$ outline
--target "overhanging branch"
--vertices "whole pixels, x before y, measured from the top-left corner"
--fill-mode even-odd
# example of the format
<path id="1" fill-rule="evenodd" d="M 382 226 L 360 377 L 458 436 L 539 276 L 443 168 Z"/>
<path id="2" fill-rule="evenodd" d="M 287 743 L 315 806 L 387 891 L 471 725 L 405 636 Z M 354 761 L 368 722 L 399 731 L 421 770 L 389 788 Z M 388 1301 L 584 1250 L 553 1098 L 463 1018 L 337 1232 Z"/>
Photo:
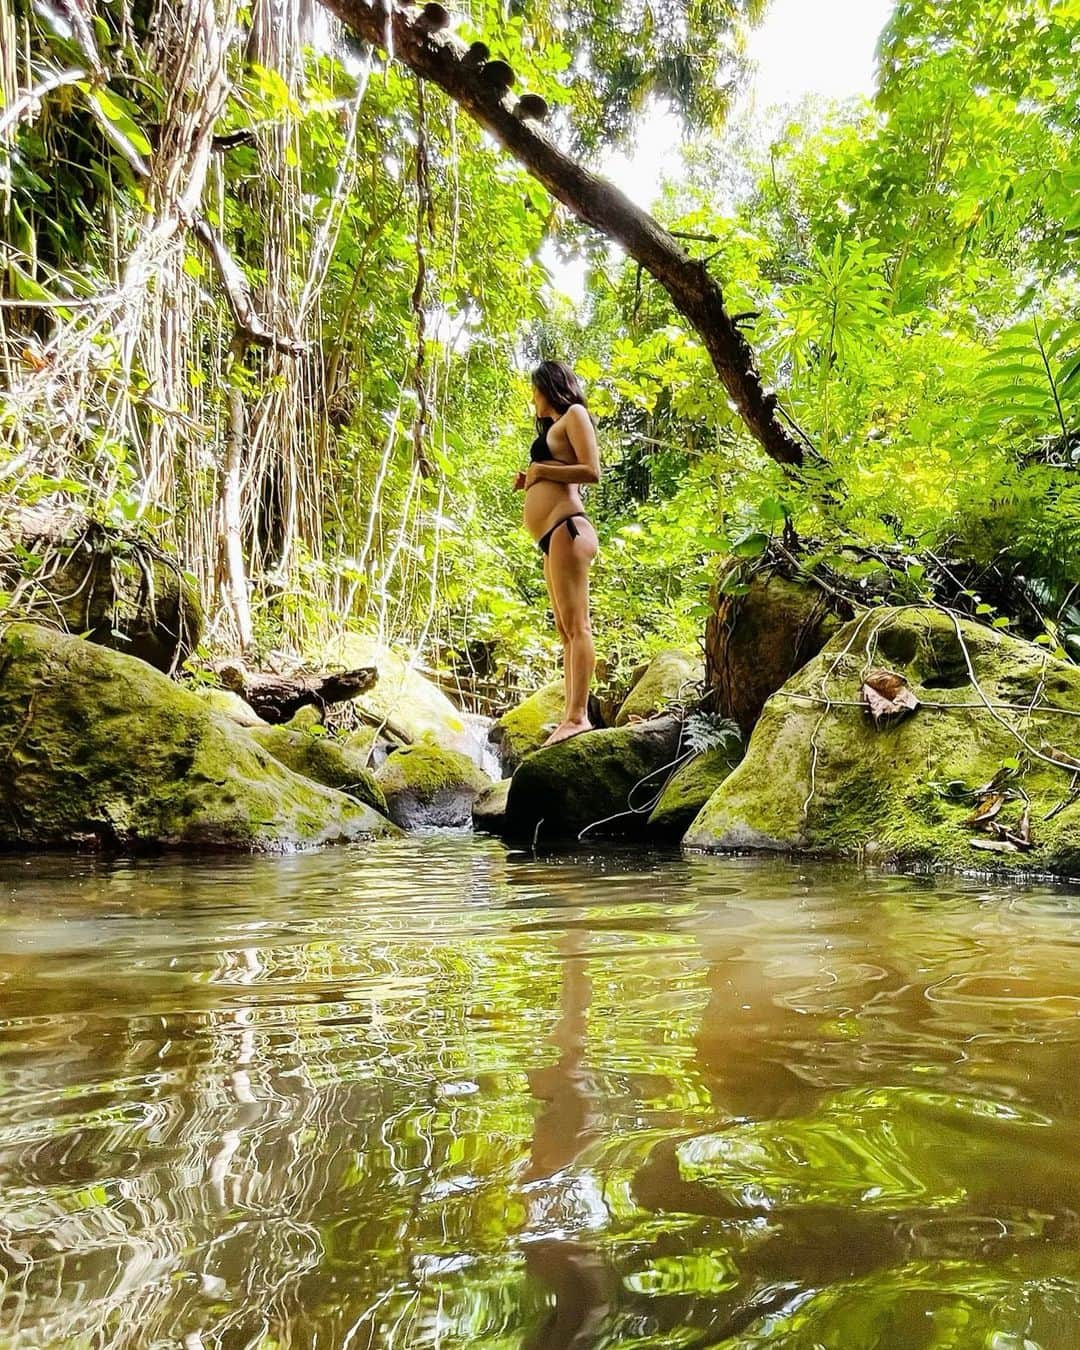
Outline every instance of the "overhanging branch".
<path id="1" fill-rule="evenodd" d="M 805 451 L 780 420 L 776 395 L 764 389 L 749 345 L 726 311 L 721 290 L 702 261 L 689 258 L 670 233 L 611 184 L 587 170 L 559 150 L 530 117 L 540 101 L 531 95 L 520 101 L 510 95 L 506 63 L 486 61 L 487 53 L 478 43 L 471 48 L 441 28 L 446 13 L 435 3 L 420 9 L 403 9 L 388 0 L 319 0 L 328 9 L 360 37 L 384 51 L 392 43 L 393 55 L 443 90 L 498 139 L 527 170 L 578 217 L 618 243 L 665 288 L 675 306 L 701 336 L 718 375 L 748 429 L 773 459 L 787 466 L 801 465 Z"/>

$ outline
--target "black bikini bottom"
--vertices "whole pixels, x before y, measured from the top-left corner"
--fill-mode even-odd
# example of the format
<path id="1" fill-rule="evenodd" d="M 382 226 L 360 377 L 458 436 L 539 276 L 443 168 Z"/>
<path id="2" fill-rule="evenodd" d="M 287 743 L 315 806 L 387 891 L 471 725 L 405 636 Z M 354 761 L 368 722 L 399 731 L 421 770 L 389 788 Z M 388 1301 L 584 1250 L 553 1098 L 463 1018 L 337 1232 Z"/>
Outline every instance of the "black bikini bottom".
<path id="1" fill-rule="evenodd" d="M 578 512 L 562 518 L 537 541 L 539 549 L 548 556 L 552 536 L 559 527 L 565 524 L 572 540 L 577 538 L 580 532 L 573 522 L 575 518 L 587 519 L 585 513 Z"/>

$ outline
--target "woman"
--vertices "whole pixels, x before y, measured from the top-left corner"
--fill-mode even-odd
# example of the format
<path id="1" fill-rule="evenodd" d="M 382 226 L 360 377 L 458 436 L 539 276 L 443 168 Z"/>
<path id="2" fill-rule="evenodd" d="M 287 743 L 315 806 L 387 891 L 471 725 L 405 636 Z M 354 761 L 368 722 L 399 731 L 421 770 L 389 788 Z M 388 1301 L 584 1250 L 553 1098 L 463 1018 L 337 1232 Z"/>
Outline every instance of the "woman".
<path id="1" fill-rule="evenodd" d="M 565 715 L 545 742 L 547 746 L 592 728 L 586 711 L 595 659 L 589 614 L 589 567 L 599 548 L 596 532 L 582 509 L 579 485 L 600 482 L 600 466 L 594 430 L 579 381 L 571 369 L 561 362 L 545 361 L 532 374 L 532 395 L 539 435 L 531 446 L 529 471 L 516 475 L 515 490 L 525 490 L 524 523 L 543 554 L 544 574 L 557 628 L 563 647 L 565 698 Z"/>

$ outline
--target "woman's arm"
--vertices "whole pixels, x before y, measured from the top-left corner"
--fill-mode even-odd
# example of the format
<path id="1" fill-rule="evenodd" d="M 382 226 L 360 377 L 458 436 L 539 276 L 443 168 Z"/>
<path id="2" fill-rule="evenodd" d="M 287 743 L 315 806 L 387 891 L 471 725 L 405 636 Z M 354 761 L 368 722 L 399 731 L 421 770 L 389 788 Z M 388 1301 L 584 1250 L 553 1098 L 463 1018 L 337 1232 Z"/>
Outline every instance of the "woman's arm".
<path id="1" fill-rule="evenodd" d="M 540 479 L 566 483 L 599 483 L 601 476 L 598 449 L 592 422 L 585 408 L 575 404 L 566 415 L 566 426 L 568 439 L 576 457 L 576 463 L 562 464 L 551 461 L 544 461 L 530 465 L 526 478 L 526 487 Z"/>

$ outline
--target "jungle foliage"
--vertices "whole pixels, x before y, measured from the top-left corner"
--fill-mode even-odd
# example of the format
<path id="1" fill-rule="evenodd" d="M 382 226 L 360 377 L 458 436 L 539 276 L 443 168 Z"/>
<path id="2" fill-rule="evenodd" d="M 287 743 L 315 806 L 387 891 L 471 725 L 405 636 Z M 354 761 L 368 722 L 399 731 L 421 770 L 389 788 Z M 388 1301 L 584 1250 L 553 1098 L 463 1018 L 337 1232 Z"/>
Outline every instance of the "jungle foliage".
<path id="1" fill-rule="evenodd" d="M 764 7 L 754 0 L 719 5 L 473 5 L 459 23 L 513 63 L 556 108 L 556 135 L 582 153 L 628 138 L 655 98 L 672 100 L 696 133 L 656 212 L 713 271 L 790 419 L 816 451 L 797 478 L 764 457 L 731 410 L 699 341 L 637 266 L 592 247 L 585 303 L 576 311 L 548 287 L 539 248 L 567 228 L 563 211 L 442 96 L 397 64 L 375 61 L 294 0 L 284 23 L 269 23 L 270 7 L 117 0 L 91 8 L 0 0 L 1 478 L 7 506 L 74 504 L 102 523 L 146 535 L 178 552 L 214 618 L 210 640 L 312 650 L 342 624 L 359 625 L 508 686 L 542 683 L 555 658 L 541 576 L 508 485 L 529 441 L 528 362 L 557 353 L 577 363 L 598 418 L 606 472 L 590 503 L 605 545 L 595 576 L 595 623 L 609 667 L 627 667 L 657 647 L 697 640 L 720 557 L 758 558 L 772 541 L 796 540 L 846 585 L 871 587 L 885 565 L 915 599 L 944 568 L 976 611 L 1075 655 L 1080 648 L 1080 487 L 1080 292 L 1074 270 L 1080 227 L 1080 0 L 899 1 L 881 40 L 874 100 L 789 110 L 770 134 L 723 116 L 739 79 L 741 38 Z"/>

